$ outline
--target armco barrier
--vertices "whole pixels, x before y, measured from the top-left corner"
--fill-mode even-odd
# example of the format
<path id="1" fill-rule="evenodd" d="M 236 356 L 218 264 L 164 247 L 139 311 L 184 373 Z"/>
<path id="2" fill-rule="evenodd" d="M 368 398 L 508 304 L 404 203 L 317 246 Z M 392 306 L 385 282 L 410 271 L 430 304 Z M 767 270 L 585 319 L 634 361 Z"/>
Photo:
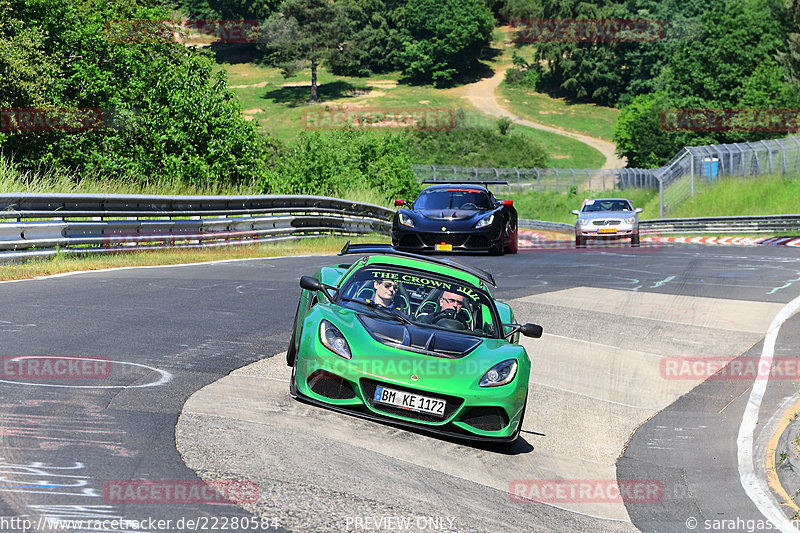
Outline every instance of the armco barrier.
<path id="1" fill-rule="evenodd" d="M 738 216 L 722 217 L 674 218 L 643 220 L 639 223 L 641 232 L 651 234 L 694 234 L 713 233 L 718 234 L 741 233 L 775 233 L 800 232 L 800 214 L 793 215 Z M 572 232 L 575 224 L 570 224 L 535 220 L 520 219 L 518 223 L 520 227 L 543 230 Z"/>
<path id="2" fill-rule="evenodd" d="M 0 195 L 0 260 L 64 253 L 97 253 L 181 247 L 203 247 L 250 244 L 269 240 L 294 239 L 325 234 L 351 235 L 367 233 L 390 233 L 392 210 L 381 206 L 333 198 L 312 196 L 176 196 L 128 195 L 39 194 L 17 193 Z"/>

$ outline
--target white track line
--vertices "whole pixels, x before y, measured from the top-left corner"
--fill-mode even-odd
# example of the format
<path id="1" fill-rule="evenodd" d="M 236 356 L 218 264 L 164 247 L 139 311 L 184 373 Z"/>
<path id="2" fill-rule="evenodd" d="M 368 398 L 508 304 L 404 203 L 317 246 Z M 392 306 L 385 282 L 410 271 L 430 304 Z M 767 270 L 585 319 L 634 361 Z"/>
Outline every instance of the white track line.
<path id="1" fill-rule="evenodd" d="M 764 516 L 771 522 L 772 526 L 785 533 L 798 532 L 793 524 L 782 512 L 772 497 L 765 479 L 761 479 L 756 476 L 753 459 L 753 449 L 754 433 L 757 423 L 760 408 L 768 382 L 769 376 L 768 370 L 765 375 L 759 375 L 754 382 L 748 402 L 741 423 L 737 440 L 738 454 L 738 466 L 741 484 L 748 496 Z M 777 337 L 782 324 L 800 309 L 800 296 L 785 305 L 773 320 L 766 335 L 759 363 L 759 368 L 771 368 L 772 361 Z"/>

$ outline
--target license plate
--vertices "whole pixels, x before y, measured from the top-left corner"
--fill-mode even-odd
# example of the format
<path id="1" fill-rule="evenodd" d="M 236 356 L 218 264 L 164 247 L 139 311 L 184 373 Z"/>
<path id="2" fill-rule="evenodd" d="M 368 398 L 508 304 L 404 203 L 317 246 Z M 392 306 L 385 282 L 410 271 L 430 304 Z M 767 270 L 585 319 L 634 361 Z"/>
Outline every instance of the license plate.
<path id="1" fill-rule="evenodd" d="M 445 401 L 416 394 L 392 389 L 379 386 L 376 390 L 374 397 L 375 402 L 391 405 L 403 409 L 431 414 L 441 417 L 444 417 Z"/>
<path id="2" fill-rule="evenodd" d="M 600 228 L 597 233 L 606 234 L 613 234 L 617 233 L 617 229 L 615 228 Z"/>
<path id="3" fill-rule="evenodd" d="M 438 251 L 452 251 L 452 246 L 451 244 L 447 244 L 441 243 L 443 244 L 436 244 L 435 246 L 435 250 Z"/>

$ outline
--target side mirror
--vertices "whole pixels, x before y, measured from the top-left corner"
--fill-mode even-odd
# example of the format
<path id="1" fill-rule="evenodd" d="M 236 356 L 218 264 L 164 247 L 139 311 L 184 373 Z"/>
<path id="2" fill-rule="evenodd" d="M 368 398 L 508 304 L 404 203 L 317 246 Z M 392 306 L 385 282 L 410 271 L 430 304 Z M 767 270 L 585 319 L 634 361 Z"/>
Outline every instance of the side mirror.
<path id="1" fill-rule="evenodd" d="M 579 215 L 580 213 L 580 211 L 576 209 L 577 210 L 573 210 L 570 212 L 574 215 Z"/>
<path id="2" fill-rule="evenodd" d="M 504 200 L 503 202 L 502 200 L 502 205 L 507 206 L 513 206 L 513 201 L 511 200 Z"/>
<path id="3" fill-rule="evenodd" d="M 536 338 L 540 338 L 543 333 L 543 329 L 540 325 L 529 323 L 523 325 L 515 324 L 503 324 L 504 327 L 510 327 L 511 329 L 505 333 L 504 338 L 508 338 L 519 332 L 520 333 L 527 337 Z"/>
<path id="4" fill-rule="evenodd" d="M 300 287 L 306 290 L 319 291 L 324 289 L 324 285 L 317 279 L 311 276 L 303 275 L 300 279 Z"/>
<path id="5" fill-rule="evenodd" d="M 394 205 L 399 207 L 405 205 L 405 201 L 400 199 L 396 199 L 394 202 Z"/>
<path id="6" fill-rule="evenodd" d="M 520 333 L 527 337 L 536 338 L 541 338 L 543 333 L 543 329 L 541 325 L 530 323 L 526 323 L 520 327 Z"/>
<path id="7" fill-rule="evenodd" d="M 635 213 L 638 213 L 636 214 L 643 212 L 643 208 L 635 208 Z"/>

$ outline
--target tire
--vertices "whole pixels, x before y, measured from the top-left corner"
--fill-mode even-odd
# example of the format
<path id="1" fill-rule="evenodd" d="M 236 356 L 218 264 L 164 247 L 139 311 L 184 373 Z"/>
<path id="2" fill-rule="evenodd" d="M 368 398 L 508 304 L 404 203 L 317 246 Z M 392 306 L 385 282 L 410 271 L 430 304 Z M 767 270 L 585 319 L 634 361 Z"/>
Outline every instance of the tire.
<path id="1" fill-rule="evenodd" d="M 293 324 L 293 328 L 291 338 L 286 354 L 286 358 L 287 366 L 294 366 L 295 361 L 297 353 L 296 348 L 296 338 L 297 322 L 299 317 L 300 305 L 299 301 L 298 304 Z"/>
<path id="2" fill-rule="evenodd" d="M 631 246 L 634 247 L 639 247 L 640 245 L 640 237 L 639 233 L 636 233 L 632 235 L 631 240 Z"/>
<path id="3" fill-rule="evenodd" d="M 510 237 L 509 242 L 507 249 L 508 253 L 514 254 L 518 253 L 518 229 L 515 229 Z"/>
<path id="4" fill-rule="evenodd" d="M 495 256 L 502 256 L 504 252 L 505 248 L 505 232 L 504 229 L 500 236 L 497 246 L 492 247 L 489 251 L 489 254 Z"/>
<path id="5" fill-rule="evenodd" d="M 585 247 L 586 243 L 586 239 L 578 235 L 576 235 L 575 240 L 575 244 L 577 248 L 581 248 Z"/>

